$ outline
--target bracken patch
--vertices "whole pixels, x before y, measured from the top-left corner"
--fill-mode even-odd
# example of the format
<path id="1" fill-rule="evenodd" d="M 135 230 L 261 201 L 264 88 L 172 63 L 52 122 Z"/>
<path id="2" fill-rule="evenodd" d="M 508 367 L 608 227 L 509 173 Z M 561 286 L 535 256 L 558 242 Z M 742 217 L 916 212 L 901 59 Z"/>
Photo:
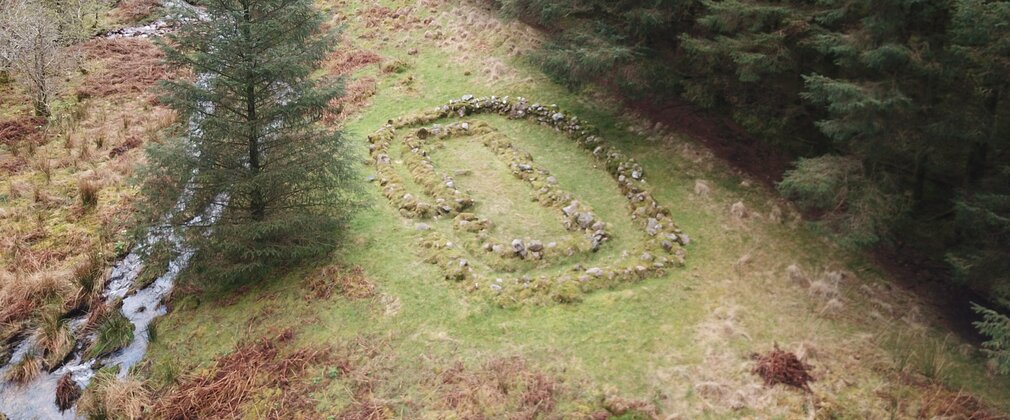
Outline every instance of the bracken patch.
<path id="1" fill-rule="evenodd" d="M 82 44 L 83 51 L 90 60 L 101 61 L 103 68 L 88 75 L 81 86 L 77 90 L 77 95 L 82 98 L 145 94 L 157 81 L 169 78 L 172 74 L 163 63 L 164 53 L 149 40 L 138 38 L 98 38 Z"/>
<path id="2" fill-rule="evenodd" d="M 805 390 L 810 392 L 809 383 L 815 380 L 809 373 L 810 367 L 801 361 L 794 353 L 783 351 L 776 345 L 773 350 L 764 354 L 753 354 L 752 359 L 756 362 L 753 372 L 762 378 L 766 386 L 773 386 L 779 384 L 783 384 Z"/>
<path id="3" fill-rule="evenodd" d="M 298 415 L 311 417 L 314 405 L 307 397 L 312 387 L 303 378 L 307 369 L 325 362 L 331 356 L 328 350 L 317 348 L 301 348 L 286 354 L 281 351 L 282 345 L 291 341 L 291 331 L 285 331 L 274 339 L 262 339 L 241 344 L 231 353 L 217 359 L 207 373 L 185 377 L 157 400 L 152 410 L 156 418 L 179 419 L 212 418 L 240 418 L 245 405 L 255 403 L 259 393 L 267 389 L 280 389 L 280 396 L 271 397 L 263 415 L 268 418 L 289 418 Z"/>

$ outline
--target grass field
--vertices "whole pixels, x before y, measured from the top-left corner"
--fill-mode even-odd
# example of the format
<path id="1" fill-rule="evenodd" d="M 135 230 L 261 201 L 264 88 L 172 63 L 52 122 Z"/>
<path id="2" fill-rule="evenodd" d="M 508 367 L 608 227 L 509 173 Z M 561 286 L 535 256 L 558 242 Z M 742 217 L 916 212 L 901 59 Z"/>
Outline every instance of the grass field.
<path id="1" fill-rule="evenodd" d="M 239 412 L 252 419 L 271 414 L 286 418 L 460 418 L 624 416 L 628 418 L 797 418 L 905 418 L 973 414 L 975 401 L 957 393 L 971 394 L 1000 413 L 1010 410 L 1010 379 L 988 376 L 980 351 L 944 330 L 929 307 L 896 286 L 860 253 L 840 248 L 832 238 L 809 228 L 775 193 L 744 178 L 690 139 L 671 131 L 659 131 L 596 91 L 572 93 L 550 82 L 516 54 L 536 44 L 536 32 L 466 2 L 438 1 L 325 0 L 317 2 L 345 32 L 337 49 L 378 53 L 382 61 L 347 69 L 349 101 L 340 124 L 364 162 L 368 156 L 366 136 L 393 118 L 429 109 L 465 95 L 512 95 L 559 106 L 598 126 L 609 143 L 641 162 L 650 191 L 691 239 L 686 265 L 654 278 L 586 294 L 578 304 L 523 305 L 506 309 L 454 285 L 419 255 L 417 221 L 401 217 L 373 184 L 365 188 L 369 205 L 351 221 L 344 246 L 331 257 L 238 289 L 224 291 L 209 285 L 181 285 L 168 315 L 160 320 L 148 357 L 134 372 L 154 391 L 158 413 L 173 413 L 165 401 L 202 401 L 203 415 Z M 611 176 L 587 152 L 550 128 L 491 116 L 480 116 L 551 171 L 560 185 L 591 205 L 615 234 L 599 253 L 562 260 L 530 272 L 563 271 L 578 263 L 588 266 L 615 258 L 645 236 L 628 216 L 628 205 Z M 433 149 L 432 159 L 439 172 L 470 171 L 454 178 L 477 202 L 473 211 L 496 221 L 496 233 L 513 237 L 567 235 L 555 215 L 529 200 L 529 187 L 513 177 L 493 152 L 462 136 Z M 784 386 L 766 387 L 752 371 L 751 355 L 777 347 L 794 352 L 814 369 L 810 393 Z M 251 344 L 263 338 L 277 347 L 277 355 Z M 324 297 L 315 292 L 331 280 L 338 292 Z M 359 172 L 362 184 L 376 169 L 362 162 Z M 245 356 L 263 363 L 228 364 L 229 358 Z M 448 219 L 429 223 L 451 236 Z M 347 293 L 365 281 L 372 293 Z M 119 189 L 103 189 L 102 203 Z M 363 279 L 350 275 L 359 266 Z"/>

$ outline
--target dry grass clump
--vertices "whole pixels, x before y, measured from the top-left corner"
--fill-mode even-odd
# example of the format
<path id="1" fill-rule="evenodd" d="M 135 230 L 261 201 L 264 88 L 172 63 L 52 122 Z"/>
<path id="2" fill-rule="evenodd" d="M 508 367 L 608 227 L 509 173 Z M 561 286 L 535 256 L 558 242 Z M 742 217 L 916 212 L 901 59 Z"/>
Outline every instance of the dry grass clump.
<path id="1" fill-rule="evenodd" d="M 119 38 L 113 39 L 97 38 L 82 44 L 82 48 L 89 59 L 102 61 L 104 65 L 102 69 L 89 74 L 77 91 L 78 97 L 105 97 L 117 95 L 134 95 L 146 93 L 154 83 L 170 76 L 169 70 L 163 63 L 164 55 L 159 48 L 147 39 L 133 38 Z"/>
<path id="2" fill-rule="evenodd" d="M 554 378 L 530 367 L 524 359 L 514 356 L 492 359 L 478 369 L 467 369 L 462 362 L 458 362 L 439 376 L 440 403 L 447 409 L 451 409 L 461 418 L 492 418 L 507 415 L 512 418 L 537 418 L 548 415 L 553 411 L 560 392 L 560 386 Z"/>
<path id="3" fill-rule="evenodd" d="M 329 299 L 335 292 L 352 299 L 361 299 L 375 296 L 375 285 L 364 274 L 363 270 L 359 265 L 347 272 L 339 266 L 331 265 L 319 270 L 311 277 L 307 285 L 309 292 L 305 299 Z"/>
<path id="4" fill-rule="evenodd" d="M 100 183 L 92 179 L 83 178 L 78 181 L 78 186 L 79 196 L 82 208 L 86 210 L 91 210 L 97 207 L 101 187 Z"/>
<path id="5" fill-rule="evenodd" d="M 104 369 L 99 371 L 81 397 L 77 406 L 78 413 L 86 413 L 92 418 L 138 419 L 148 417 L 147 409 L 151 406 L 151 395 L 144 383 L 137 379 L 132 377 L 121 379 L 117 378 L 116 369 Z"/>
<path id="6" fill-rule="evenodd" d="M 4 280 L 0 286 L 0 324 L 14 323 L 26 319 L 44 302 L 54 297 L 66 296 L 72 293 L 68 273 L 63 271 L 41 271 L 26 275 L 14 273 L 0 272 L 0 280 Z"/>
<path id="7" fill-rule="evenodd" d="M 781 350 L 776 343 L 773 350 L 764 354 L 754 354 L 750 357 L 757 363 L 752 372 L 763 379 L 766 386 L 773 386 L 777 384 L 783 384 L 801 389 L 810 392 L 809 383 L 815 380 L 809 373 L 810 367 L 799 359 L 794 353 Z"/>
<path id="8" fill-rule="evenodd" d="M 36 378 L 42 371 L 42 360 L 30 352 L 18 362 L 9 368 L 5 379 L 10 382 L 21 384 L 29 382 Z"/>
<path id="9" fill-rule="evenodd" d="M 48 369 L 56 368 L 72 351 L 76 342 L 68 323 L 66 319 L 62 317 L 63 312 L 61 307 L 47 307 L 42 313 L 39 323 L 34 334 L 36 347 L 42 351 L 44 365 Z"/>
<path id="10" fill-rule="evenodd" d="M 923 393 L 920 408 L 917 414 L 917 418 L 924 419 L 954 419 L 977 420 L 989 420 L 1006 419 L 1007 415 L 1002 415 L 988 407 L 985 403 L 973 396 L 962 391 L 952 392 L 941 387 L 937 386 Z"/>
<path id="11" fill-rule="evenodd" d="M 154 417 L 175 419 L 190 418 L 240 418 L 244 406 L 254 401 L 259 393 L 266 389 L 280 390 L 281 396 L 272 396 L 270 400 L 271 406 L 266 408 L 266 418 L 289 418 L 291 413 L 312 412 L 314 404 L 307 400 L 308 386 L 302 379 L 304 372 L 309 368 L 317 365 L 328 359 L 329 353 L 321 349 L 303 348 L 283 356 L 277 344 L 289 341 L 291 336 L 289 331 L 274 340 L 263 339 L 241 345 L 231 353 L 216 360 L 209 373 L 186 376 L 157 401 L 152 410 Z"/>

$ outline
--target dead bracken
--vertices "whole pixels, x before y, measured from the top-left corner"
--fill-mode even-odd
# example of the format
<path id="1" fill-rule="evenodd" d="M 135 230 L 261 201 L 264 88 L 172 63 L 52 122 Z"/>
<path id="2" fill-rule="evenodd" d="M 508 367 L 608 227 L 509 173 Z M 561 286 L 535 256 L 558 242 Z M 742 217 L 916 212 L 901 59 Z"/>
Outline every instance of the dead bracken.
<path id="1" fill-rule="evenodd" d="M 781 350 L 776 343 L 774 350 L 763 354 L 754 353 L 751 357 L 756 364 L 752 372 L 761 377 L 767 387 L 779 384 L 783 384 L 801 389 L 810 392 L 809 383 L 815 380 L 809 373 L 811 367 L 801 361 L 794 353 Z"/>

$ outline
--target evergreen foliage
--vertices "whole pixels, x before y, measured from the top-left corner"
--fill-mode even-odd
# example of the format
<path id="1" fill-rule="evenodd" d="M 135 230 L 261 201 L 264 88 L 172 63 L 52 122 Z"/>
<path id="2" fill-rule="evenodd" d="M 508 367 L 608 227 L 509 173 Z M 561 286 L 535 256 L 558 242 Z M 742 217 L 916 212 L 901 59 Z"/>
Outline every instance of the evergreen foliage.
<path id="1" fill-rule="evenodd" d="M 190 15 L 183 28 L 161 45 L 170 63 L 196 72 L 196 82 L 177 80 L 163 83 L 164 101 L 175 109 L 188 124 L 190 140 L 169 143 L 150 149 L 145 188 L 151 217 L 173 208 L 181 195 L 191 196 L 183 211 L 175 211 L 171 221 L 176 227 L 216 205 L 226 208 L 216 223 L 205 214 L 189 225 L 190 237 L 199 243 L 204 267 L 216 278 L 234 280 L 254 278 L 272 267 L 324 254 L 337 246 L 338 229 L 352 210 L 355 197 L 352 181 L 351 156 L 341 136 L 318 123 L 329 102 L 340 94 L 340 85 L 316 80 L 312 75 L 334 41 L 333 35 L 321 33 L 322 18 L 308 0 L 219 0 L 207 2 L 204 20 Z"/>
<path id="2" fill-rule="evenodd" d="M 589 83 L 618 88 L 623 94 L 647 94 L 660 101 L 672 94 L 728 115 L 755 137 L 796 157 L 796 169 L 785 174 L 780 190 L 857 244 L 870 245 L 892 239 L 948 261 L 964 283 L 1010 306 L 1010 252 L 1004 222 L 1008 217 L 1010 126 L 1005 122 L 1010 111 L 1010 2 L 978 0 L 867 0 L 783 1 L 705 0 L 693 1 L 491 0 L 503 13 L 546 28 L 549 38 L 543 50 L 531 56 L 555 80 L 575 89 Z"/>
<path id="3" fill-rule="evenodd" d="M 1000 374 L 1010 374 L 1010 317 L 998 313 L 992 310 L 975 304 L 973 308 L 976 312 L 983 316 L 983 320 L 975 323 L 980 332 L 992 338 L 983 344 L 985 351 L 995 363 L 996 367 L 996 371 Z"/>

